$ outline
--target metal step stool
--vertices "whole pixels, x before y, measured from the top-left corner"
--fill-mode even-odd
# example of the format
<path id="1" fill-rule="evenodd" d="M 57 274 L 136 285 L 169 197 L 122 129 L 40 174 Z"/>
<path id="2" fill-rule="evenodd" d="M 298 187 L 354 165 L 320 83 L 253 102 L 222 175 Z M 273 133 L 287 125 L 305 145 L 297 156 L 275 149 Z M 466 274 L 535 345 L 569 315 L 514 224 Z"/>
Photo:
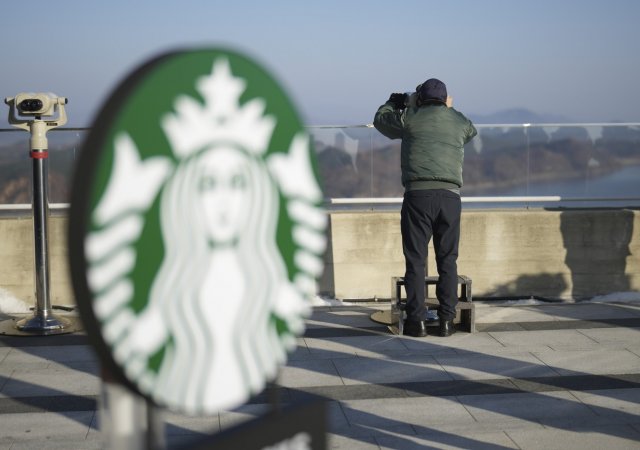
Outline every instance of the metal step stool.
<path id="1" fill-rule="evenodd" d="M 391 311 L 380 311 L 371 315 L 371 319 L 377 322 L 392 326 L 397 325 L 400 334 L 402 334 L 403 322 L 403 317 L 406 306 L 406 300 L 401 297 L 401 290 L 405 283 L 404 277 L 391 277 Z M 468 333 L 475 333 L 475 306 L 472 301 L 472 281 L 469 277 L 462 275 L 458 275 L 458 283 L 461 287 L 456 308 L 456 312 L 460 311 L 459 318 L 457 313 L 455 321 L 460 323 Z M 439 276 L 425 276 L 425 286 L 427 290 L 429 285 L 434 285 L 438 282 Z M 437 309 L 439 303 L 433 303 L 426 300 L 428 309 Z"/>

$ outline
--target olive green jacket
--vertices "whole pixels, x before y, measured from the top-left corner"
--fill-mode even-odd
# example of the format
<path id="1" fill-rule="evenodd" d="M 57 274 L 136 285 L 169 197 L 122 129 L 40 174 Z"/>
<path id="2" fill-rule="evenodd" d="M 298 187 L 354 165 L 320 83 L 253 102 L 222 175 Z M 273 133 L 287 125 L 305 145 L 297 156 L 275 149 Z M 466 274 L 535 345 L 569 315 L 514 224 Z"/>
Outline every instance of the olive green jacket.
<path id="1" fill-rule="evenodd" d="M 401 154 L 402 183 L 406 190 L 427 189 L 455 189 L 463 186 L 462 171 L 464 151 L 463 146 L 477 134 L 477 130 L 469 119 L 456 110 L 440 103 L 427 104 L 420 107 L 410 106 L 402 112 L 394 107 L 391 102 L 387 102 L 378 109 L 374 119 L 374 127 L 389 139 L 402 139 Z"/>

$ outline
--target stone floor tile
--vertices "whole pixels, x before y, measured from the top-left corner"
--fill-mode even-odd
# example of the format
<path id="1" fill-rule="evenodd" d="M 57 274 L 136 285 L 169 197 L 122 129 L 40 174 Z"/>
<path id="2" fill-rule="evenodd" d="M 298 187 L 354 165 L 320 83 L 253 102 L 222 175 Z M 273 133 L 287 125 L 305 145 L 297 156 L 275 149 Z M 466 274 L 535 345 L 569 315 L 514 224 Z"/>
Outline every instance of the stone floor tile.
<path id="1" fill-rule="evenodd" d="M 608 427 L 618 425 L 632 426 L 625 421 L 621 421 L 618 416 L 608 415 L 610 416 L 595 416 L 594 418 L 576 417 L 561 417 L 543 418 L 539 421 L 542 426 L 547 429 L 560 429 L 573 430 L 592 429 L 600 427 Z"/>
<path id="2" fill-rule="evenodd" d="M 85 438 L 81 435 L 78 436 L 58 437 L 51 439 L 41 439 L 22 441 L 16 440 L 10 450 L 40 450 L 44 449 L 49 450 L 81 450 L 104 449 L 104 442 L 100 439 L 91 439 Z M 0 444 L 0 450 L 2 447 Z"/>
<path id="3" fill-rule="evenodd" d="M 425 351 L 432 354 L 441 353 L 452 350 L 456 351 L 463 349 L 470 351 L 482 351 L 491 349 L 495 350 L 504 349 L 503 345 L 488 333 L 476 333 L 472 334 L 460 331 L 453 335 L 445 338 L 437 336 L 429 336 L 425 338 L 413 338 L 403 337 L 402 341 L 407 348 L 412 351 Z"/>
<path id="4" fill-rule="evenodd" d="M 331 433 L 345 437 L 349 437 L 358 439 L 363 438 L 373 438 L 381 436 L 387 436 L 391 433 L 404 436 L 415 435 L 415 430 L 411 425 L 394 423 L 392 424 L 386 424 L 375 427 L 369 425 L 353 424 L 341 427 L 329 429 Z"/>
<path id="5" fill-rule="evenodd" d="M 384 359 L 362 357 L 349 359 L 337 359 L 333 361 L 345 385 L 373 383 L 374 384 L 450 380 L 452 379 L 432 356 L 411 356 L 409 357 L 391 357 Z"/>
<path id="6" fill-rule="evenodd" d="M 99 410 L 100 406 L 98 405 L 97 409 L 90 423 L 89 430 L 87 434 L 87 439 L 91 439 L 102 440 L 102 435 L 100 429 L 100 412 Z"/>
<path id="7" fill-rule="evenodd" d="M 439 424 L 445 424 L 454 421 L 458 424 L 475 423 L 474 419 L 463 405 L 454 397 L 437 398 L 433 397 L 409 397 L 397 399 L 367 400 L 355 400 L 343 402 L 343 409 L 347 418 L 352 426 L 357 425 L 385 430 L 389 427 L 395 427 L 403 425 L 410 425 L 420 427 L 422 433 L 426 432 Z"/>
<path id="8" fill-rule="evenodd" d="M 15 369 L 11 367 L 10 369 L 9 367 L 3 368 L 1 364 L 0 367 L 0 399 L 2 396 L 2 389 L 11 378 Z"/>
<path id="9" fill-rule="evenodd" d="M 429 347 L 421 347 L 411 350 L 407 349 L 403 350 L 383 350 L 375 354 L 374 358 L 385 359 L 391 358 L 412 357 L 423 357 L 448 354 L 453 355 L 457 354 L 456 348 L 433 346 Z M 370 353 L 356 353 L 356 356 L 361 357 L 372 357 Z"/>
<path id="10" fill-rule="evenodd" d="M 390 334 L 388 335 L 376 335 L 334 338 L 328 338 L 324 339 L 316 338 L 304 338 L 311 354 L 324 353 L 329 352 L 334 358 L 344 356 L 364 355 L 374 357 L 388 351 L 406 351 L 407 347 L 403 343 L 403 341 Z"/>
<path id="11" fill-rule="evenodd" d="M 0 394 L 12 397 L 43 396 L 71 394 L 82 395 L 97 395 L 100 391 L 100 379 L 94 375 L 79 371 L 71 370 L 34 369 L 32 370 L 16 370 L 12 376 L 4 385 L 0 390 Z"/>
<path id="12" fill-rule="evenodd" d="M 597 415 L 602 416 L 614 415 L 618 416 L 622 419 L 629 419 L 624 423 L 633 422 L 634 416 L 636 421 L 640 423 L 640 388 L 635 389 L 613 389 L 586 391 L 587 392 L 577 391 L 570 392 L 581 401 L 592 408 Z"/>
<path id="13" fill-rule="evenodd" d="M 16 414 L 2 414 L 0 422 L 0 436 L 11 438 L 18 441 L 43 439 L 57 437 L 67 438 L 72 436 L 76 438 L 87 435 L 91 421 L 94 415 L 94 411 L 86 412 L 44 413 Z"/>
<path id="14" fill-rule="evenodd" d="M 417 436 L 396 436 L 376 437 L 376 441 L 380 446 L 381 449 L 395 450 L 399 449 L 406 450 L 421 450 L 430 448 L 445 449 L 453 449 L 496 450 L 517 449 L 516 444 L 503 432 L 483 433 L 465 434 L 438 432 L 434 432 L 429 434 Z"/>
<path id="15" fill-rule="evenodd" d="M 520 430 L 506 431 L 510 438 L 523 450 L 553 449 L 564 450 L 570 449 L 591 450 L 618 450 L 638 449 L 640 439 L 640 434 L 631 427 L 620 425 L 614 425 L 597 429 L 568 430 L 564 429 L 529 430 Z"/>
<path id="16" fill-rule="evenodd" d="M 634 345 L 625 345 L 625 349 L 636 355 L 640 357 L 640 345 L 636 345 L 638 344 Z"/>
<path id="17" fill-rule="evenodd" d="M 48 367 L 52 361 L 38 355 L 34 355 L 17 348 L 11 348 L 9 352 L 5 357 L 0 365 L 0 367 L 13 369 L 17 368 L 26 369 L 42 369 Z"/>
<path id="18" fill-rule="evenodd" d="M 529 348 L 541 345 L 549 346 L 561 342 L 587 346 L 590 345 L 597 349 L 598 343 L 583 334 L 577 330 L 546 330 L 544 331 L 536 331 L 490 332 L 490 335 L 506 347 L 517 347 L 523 350 Z"/>
<path id="19" fill-rule="evenodd" d="M 545 428 L 542 424 L 535 421 L 515 418 L 508 419 L 510 420 L 483 422 L 476 421 L 472 423 L 463 422 L 463 423 L 450 422 L 438 424 L 437 426 L 427 427 L 414 426 L 417 436 L 434 433 L 434 428 L 438 432 L 442 432 L 454 435 L 458 434 L 467 436 L 478 435 L 486 433 L 499 433 L 510 430 L 529 430 L 533 429 L 544 430 Z"/>
<path id="20" fill-rule="evenodd" d="M 321 397 L 328 400 L 342 401 L 364 399 L 378 399 L 408 397 L 410 389 L 418 390 L 416 386 L 421 387 L 427 383 L 421 383 L 418 385 L 414 384 L 404 385 L 363 384 L 358 384 L 335 386 L 320 386 L 292 389 L 287 391 L 292 401 L 303 400 L 316 397 Z M 415 394 L 417 396 L 423 394 Z"/>
<path id="21" fill-rule="evenodd" d="M 617 308 L 626 310 L 634 314 L 639 317 L 640 317 L 640 302 L 629 302 L 625 303 L 623 302 L 619 302 L 617 303 L 610 303 L 608 304 L 615 305 Z"/>
<path id="22" fill-rule="evenodd" d="M 309 349 L 308 349 L 305 341 L 301 338 L 298 339 L 298 344 L 294 351 L 288 354 L 287 357 L 288 361 L 294 360 L 309 359 L 311 356 Z"/>
<path id="23" fill-rule="evenodd" d="M 69 370 L 73 371 L 86 373 L 97 377 L 101 377 L 102 371 L 102 364 L 97 361 L 83 361 L 79 362 L 63 362 L 65 363 L 51 362 L 46 368 L 47 370 L 56 371 L 62 371 Z"/>
<path id="24" fill-rule="evenodd" d="M 556 351 L 552 348 L 545 345 L 540 345 L 536 346 L 529 346 L 525 348 L 520 348 L 513 346 L 508 347 L 502 346 L 495 348 L 485 348 L 473 350 L 462 348 L 456 349 L 455 355 L 469 357 L 481 356 L 504 358 L 516 358 L 525 357 L 526 355 L 530 355 L 535 352 L 547 352 Z"/>
<path id="25" fill-rule="evenodd" d="M 372 312 L 353 311 L 348 310 L 344 311 L 324 311 L 315 313 L 307 321 L 307 328 L 326 327 L 344 326 L 353 327 L 371 327 L 377 325 L 370 318 Z"/>
<path id="26" fill-rule="evenodd" d="M 539 359 L 562 375 L 606 374 L 625 374 L 640 373 L 640 357 L 626 350 L 607 350 L 597 349 L 595 350 L 573 351 L 561 351 L 540 353 L 536 355 Z"/>
<path id="27" fill-rule="evenodd" d="M 336 401 L 327 401 L 325 405 L 327 409 L 327 431 L 331 432 L 333 430 L 344 429 L 350 425 L 346 416 L 344 412 L 344 409 L 341 403 Z"/>
<path id="28" fill-rule="evenodd" d="M 521 420 L 535 422 L 542 420 L 551 420 L 564 417 L 581 418 L 585 420 L 596 418 L 596 414 L 584 404 L 579 401 L 568 392 L 562 391 L 548 392 L 513 394 L 484 395 L 470 396 L 459 396 L 458 400 L 464 405 L 470 414 L 480 423 L 491 422 L 504 422 Z"/>
<path id="29" fill-rule="evenodd" d="M 615 304 L 601 303 L 581 303 L 577 304 L 559 304 L 550 306 L 547 310 L 557 320 L 592 320 L 597 322 L 600 319 L 612 319 L 635 318 L 639 316 L 638 312 L 632 309 L 621 307 Z"/>
<path id="30" fill-rule="evenodd" d="M 510 305 L 508 306 L 497 306 L 485 308 L 476 306 L 476 323 L 492 323 L 515 322 L 533 322 L 554 320 L 553 316 L 546 309 L 536 306 L 520 306 Z"/>
<path id="31" fill-rule="evenodd" d="M 595 345 L 592 343 L 584 343 L 574 344 L 570 342 L 560 342 L 551 344 L 547 347 L 554 351 L 581 351 L 604 350 L 608 351 L 613 350 L 623 350 L 629 347 L 627 343 L 620 341 L 612 341 L 610 342 L 602 342 Z M 527 350 L 533 353 L 539 352 L 539 349 L 531 348 Z M 582 333 L 584 330 L 580 330 Z"/>
<path id="32" fill-rule="evenodd" d="M 340 352 L 329 350 L 317 350 L 317 349 L 312 352 L 310 351 L 306 354 L 302 353 L 298 353 L 287 360 L 290 361 L 294 361 L 317 360 L 325 360 L 345 358 L 354 358 L 358 356 L 355 352 L 351 353 Z M 384 356 L 385 353 L 380 352 L 382 353 L 378 356 Z"/>
<path id="33" fill-rule="evenodd" d="M 332 360 L 328 359 L 312 360 L 290 361 L 281 371 L 278 380 L 281 386 L 286 387 L 326 386 L 335 385 L 342 385 L 344 384 L 336 369 Z"/>
<path id="34" fill-rule="evenodd" d="M 357 437 L 345 436 L 333 433 L 327 433 L 327 448 L 334 450 L 379 450 L 379 447 L 374 437 L 370 436 Z"/>
<path id="35" fill-rule="evenodd" d="M 16 348 L 14 352 L 10 355 L 10 358 L 19 357 L 20 354 L 25 355 L 29 355 L 46 360 L 54 361 L 59 363 L 70 362 L 77 362 L 98 361 L 97 355 L 94 349 L 88 345 L 66 345 L 64 346 L 37 346 Z"/>
<path id="36" fill-rule="evenodd" d="M 435 358 L 454 379 L 468 379 L 513 378 L 534 377 L 553 376 L 557 374 L 532 354 L 524 353 L 524 354 L 505 356 L 478 354 L 450 356 L 448 355 L 436 356 Z"/>
<path id="37" fill-rule="evenodd" d="M 640 328 L 631 328 L 614 327 L 610 328 L 602 328 L 586 329 L 580 330 L 581 333 L 598 342 L 599 343 L 609 343 L 616 342 L 628 344 L 637 344 L 640 340 Z"/>

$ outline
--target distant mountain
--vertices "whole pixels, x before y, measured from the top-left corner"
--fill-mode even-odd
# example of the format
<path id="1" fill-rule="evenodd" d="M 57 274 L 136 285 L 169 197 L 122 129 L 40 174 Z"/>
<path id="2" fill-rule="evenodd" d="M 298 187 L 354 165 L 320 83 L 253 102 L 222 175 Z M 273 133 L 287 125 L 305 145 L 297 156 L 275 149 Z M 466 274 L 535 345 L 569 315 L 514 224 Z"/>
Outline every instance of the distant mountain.
<path id="1" fill-rule="evenodd" d="M 488 115 L 468 114 L 468 116 L 474 123 L 481 124 L 511 124 L 534 123 L 569 123 L 574 122 L 570 119 L 560 115 L 542 113 L 544 114 L 536 113 L 524 108 L 514 108 L 496 112 Z"/>

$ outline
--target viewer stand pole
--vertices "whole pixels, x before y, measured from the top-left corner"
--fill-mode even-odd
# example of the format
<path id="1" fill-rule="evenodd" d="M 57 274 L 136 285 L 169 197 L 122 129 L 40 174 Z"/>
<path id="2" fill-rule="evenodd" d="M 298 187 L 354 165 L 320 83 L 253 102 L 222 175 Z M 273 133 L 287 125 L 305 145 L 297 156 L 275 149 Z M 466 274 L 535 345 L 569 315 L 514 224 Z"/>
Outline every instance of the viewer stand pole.
<path id="1" fill-rule="evenodd" d="M 17 330 L 45 334 L 52 334 L 69 326 L 70 321 L 53 315 L 50 298 L 50 275 L 48 241 L 48 218 L 49 214 L 48 195 L 48 152 L 46 134 L 47 128 L 45 123 L 41 120 L 35 120 L 30 123 L 31 138 L 30 143 L 30 156 L 32 160 L 32 202 L 35 258 L 35 288 L 36 306 L 33 317 L 20 320 L 16 325 Z"/>
<path id="2" fill-rule="evenodd" d="M 50 276 L 48 242 L 48 219 L 49 215 L 48 192 L 48 145 L 46 134 L 48 130 L 66 124 L 67 118 L 64 106 L 67 102 L 67 98 L 51 97 L 47 94 L 19 94 L 15 97 L 4 100 L 10 106 L 9 117 L 9 124 L 30 132 L 30 156 L 32 160 L 32 202 L 35 258 L 35 288 L 36 306 L 33 316 L 17 321 L 14 327 L 0 327 L 4 334 L 48 335 L 69 333 L 80 329 L 76 318 L 62 318 L 53 314 L 50 298 Z M 59 114 L 57 119 L 42 120 L 41 116 L 52 116 L 57 108 Z M 29 118 L 20 118 L 16 113 L 16 109 L 22 114 Z M 14 328 L 14 334 L 9 328 Z"/>

